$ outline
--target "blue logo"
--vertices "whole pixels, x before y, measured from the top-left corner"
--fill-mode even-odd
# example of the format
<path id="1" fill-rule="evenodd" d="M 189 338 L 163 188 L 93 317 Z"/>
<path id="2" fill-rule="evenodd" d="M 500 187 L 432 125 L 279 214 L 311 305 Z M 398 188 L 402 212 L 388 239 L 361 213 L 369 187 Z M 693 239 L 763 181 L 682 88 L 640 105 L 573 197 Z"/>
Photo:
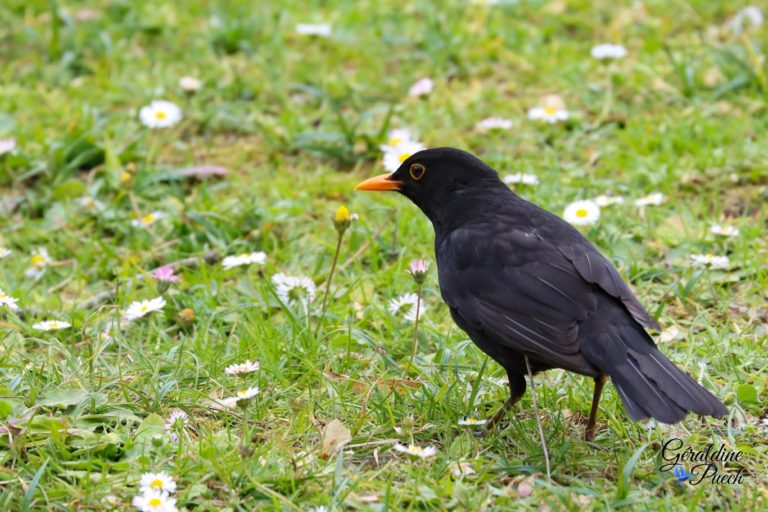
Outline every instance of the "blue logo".
<path id="1" fill-rule="evenodd" d="M 683 465 L 675 465 L 673 471 L 674 475 L 678 482 L 678 487 L 683 487 L 683 483 L 691 478 L 691 474 L 687 472 Z"/>

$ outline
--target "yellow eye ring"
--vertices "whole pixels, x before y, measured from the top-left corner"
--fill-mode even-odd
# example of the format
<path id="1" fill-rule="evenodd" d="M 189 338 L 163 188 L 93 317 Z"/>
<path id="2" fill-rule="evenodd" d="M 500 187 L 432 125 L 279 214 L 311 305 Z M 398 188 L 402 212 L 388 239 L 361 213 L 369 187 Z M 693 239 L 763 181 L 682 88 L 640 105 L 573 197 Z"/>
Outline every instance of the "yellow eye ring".
<path id="1" fill-rule="evenodd" d="M 413 179 L 417 181 L 421 179 L 424 175 L 426 171 L 426 167 L 419 163 L 415 163 L 410 166 L 409 171 L 410 175 Z"/>

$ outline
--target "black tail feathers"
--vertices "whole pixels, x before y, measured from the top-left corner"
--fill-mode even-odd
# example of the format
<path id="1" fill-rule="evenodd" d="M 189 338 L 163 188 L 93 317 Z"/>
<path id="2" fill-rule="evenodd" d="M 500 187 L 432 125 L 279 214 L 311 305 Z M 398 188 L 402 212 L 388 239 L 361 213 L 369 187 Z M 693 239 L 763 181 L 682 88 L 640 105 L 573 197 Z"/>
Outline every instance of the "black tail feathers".
<path id="1" fill-rule="evenodd" d="M 728 411 L 719 399 L 705 389 L 686 373 L 677 367 L 657 349 L 648 335 L 640 326 L 634 328 L 626 328 L 610 329 L 611 333 L 604 330 L 598 344 L 603 350 L 599 353 L 594 351 L 590 354 L 585 354 L 590 361 L 610 376 L 628 415 L 634 420 L 642 420 L 652 418 L 664 423 L 675 423 L 681 420 L 690 412 L 717 417 L 726 415 Z"/>

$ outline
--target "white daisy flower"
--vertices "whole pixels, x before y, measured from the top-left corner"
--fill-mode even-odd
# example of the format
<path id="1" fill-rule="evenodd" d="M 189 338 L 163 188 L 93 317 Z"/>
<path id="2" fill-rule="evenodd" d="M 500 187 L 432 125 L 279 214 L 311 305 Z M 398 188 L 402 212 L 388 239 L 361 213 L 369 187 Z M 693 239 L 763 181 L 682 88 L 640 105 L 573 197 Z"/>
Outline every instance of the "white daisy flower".
<path id="1" fill-rule="evenodd" d="M 259 393 L 259 387 L 250 387 L 246 389 L 238 391 L 236 397 L 238 400 L 249 399 L 255 396 Z"/>
<path id="2" fill-rule="evenodd" d="M 145 228 L 153 224 L 159 220 L 164 217 L 164 213 L 159 211 L 155 211 L 148 214 L 144 216 L 139 219 L 135 219 L 131 221 L 131 226 Z"/>
<path id="3" fill-rule="evenodd" d="M 172 411 L 165 423 L 164 428 L 166 432 L 169 436 L 172 442 L 178 442 L 178 431 L 187 429 L 189 422 L 188 415 L 184 410 L 177 409 Z"/>
<path id="4" fill-rule="evenodd" d="M 600 207 L 604 207 L 609 206 L 616 204 L 624 204 L 624 198 L 620 196 L 600 195 L 592 200 Z"/>
<path id="5" fill-rule="evenodd" d="M 6 257 L 11 254 L 12 251 L 9 249 L 2 247 L 0 247 L 0 259 L 2 259 Z"/>
<path id="6" fill-rule="evenodd" d="M 52 331 L 64 329 L 71 327 L 71 323 L 63 321 L 53 320 L 48 320 L 35 323 L 32 327 L 37 330 L 44 331 Z"/>
<path id="7" fill-rule="evenodd" d="M 180 108 L 172 102 L 164 100 L 154 100 L 148 105 L 141 108 L 139 113 L 139 117 L 142 124 L 151 129 L 172 127 L 178 123 L 182 118 L 182 112 Z"/>
<path id="8" fill-rule="evenodd" d="M 13 311 L 19 311 L 18 303 L 18 299 L 7 294 L 0 288 L 0 307 L 4 306 Z"/>
<path id="9" fill-rule="evenodd" d="M 503 182 L 509 185 L 514 184 L 535 185 L 539 185 L 539 180 L 537 176 L 532 174 L 517 173 L 503 176 Z"/>
<path id="10" fill-rule="evenodd" d="M 43 271 L 52 263 L 52 259 L 50 258 L 46 248 L 41 247 L 32 253 L 30 260 L 31 265 L 24 273 L 25 277 L 32 278 L 37 278 L 42 275 Z"/>
<path id="11" fill-rule="evenodd" d="M 725 28 L 738 36 L 746 30 L 748 26 L 755 27 L 759 27 L 763 25 L 764 21 L 764 17 L 760 8 L 754 5 L 750 5 L 743 8 L 739 11 L 730 19 L 725 23 Z"/>
<path id="12" fill-rule="evenodd" d="M 571 203 L 564 209 L 563 218 L 568 222 L 575 225 L 586 225 L 593 224 L 600 218 L 600 207 L 594 202 L 590 200 L 584 200 Z"/>
<path id="13" fill-rule="evenodd" d="M 17 144 L 15 138 L 9 138 L 5 139 L 0 139 L 0 156 L 4 154 L 9 153 L 15 150 Z"/>
<path id="14" fill-rule="evenodd" d="M 380 148 L 383 152 L 394 151 L 400 144 L 413 142 L 414 141 L 412 133 L 409 129 L 393 129 L 388 132 L 388 137 L 386 145 L 381 145 Z"/>
<path id="15" fill-rule="evenodd" d="M 452 475 L 457 477 L 475 474 L 476 472 L 470 463 L 463 462 L 459 462 L 451 465 L 448 468 Z"/>
<path id="16" fill-rule="evenodd" d="M 275 287 L 276 293 L 282 302 L 286 304 L 288 303 L 305 304 L 314 301 L 316 294 L 316 285 L 309 277 L 301 275 L 299 276 L 291 276 L 279 273 L 272 276 L 272 281 Z"/>
<path id="17" fill-rule="evenodd" d="M 404 319 L 410 321 L 416 321 L 416 308 L 418 300 L 417 294 L 413 293 L 408 293 L 391 300 L 389 306 L 389 311 L 393 316 L 404 315 Z M 421 301 L 419 308 L 419 318 L 423 317 L 426 307 L 424 301 Z"/>
<path id="18" fill-rule="evenodd" d="M 504 118 L 494 117 L 490 117 L 484 119 L 480 121 L 476 124 L 476 129 L 479 131 L 502 130 L 510 130 L 513 126 L 513 121 Z"/>
<path id="19" fill-rule="evenodd" d="M 143 473 L 140 482 L 140 491 L 144 493 L 151 491 L 159 491 L 171 494 L 175 492 L 176 488 L 176 484 L 173 478 L 165 472 L 153 473 Z"/>
<path id="20" fill-rule="evenodd" d="M 46 248 L 40 247 L 33 254 L 31 258 L 31 263 L 33 267 L 41 268 L 49 265 L 52 261 L 48 253 Z"/>
<path id="21" fill-rule="evenodd" d="M 157 297 L 152 299 L 132 302 L 125 311 L 124 320 L 129 321 L 129 322 L 142 317 L 148 314 L 162 309 L 166 304 L 166 300 L 162 297 Z"/>
<path id="22" fill-rule="evenodd" d="M 316 24 L 302 23 L 298 23 L 295 28 L 297 33 L 301 35 L 305 35 L 323 37 L 330 37 L 332 34 L 332 28 L 331 24 L 324 23 Z"/>
<path id="23" fill-rule="evenodd" d="M 226 270 L 239 266 L 254 264 L 263 265 L 265 264 L 267 256 L 265 252 L 254 252 L 238 255 L 225 257 L 222 261 L 222 267 Z"/>
<path id="24" fill-rule="evenodd" d="M 133 498 L 132 502 L 133 506 L 137 508 L 142 512 L 177 512 L 176 499 L 170 497 L 163 492 L 155 490 L 149 490 Z"/>
<path id="25" fill-rule="evenodd" d="M 726 226 L 715 224 L 710 227 L 710 231 L 712 234 L 729 237 L 735 237 L 739 235 L 739 229 L 733 226 Z"/>
<path id="26" fill-rule="evenodd" d="M 239 375 L 251 373 L 257 371 L 260 367 L 260 363 L 256 361 L 252 362 L 250 360 L 246 360 L 245 362 L 228 366 L 225 370 L 225 373 L 232 375 Z"/>
<path id="27" fill-rule="evenodd" d="M 620 59 L 627 56 L 627 51 L 624 46 L 617 44 L 601 44 L 594 46 L 591 50 L 591 55 L 593 58 L 601 60 L 606 59 Z"/>
<path id="28" fill-rule="evenodd" d="M 537 107 L 531 108 L 528 112 L 528 118 L 532 120 L 543 121 L 552 124 L 562 121 L 568 120 L 569 116 L 568 111 L 562 108 L 548 106 L 546 107 Z"/>
<path id="29" fill-rule="evenodd" d="M 426 149 L 426 146 L 418 142 L 412 141 L 407 141 L 399 144 L 395 147 L 384 152 L 382 165 L 387 171 L 392 172 L 396 171 L 402 163 L 415 153 Z"/>
<path id="30" fill-rule="evenodd" d="M 242 401 L 248 401 L 259 393 L 259 387 L 250 387 L 239 391 L 234 395 L 236 396 L 226 398 L 220 401 L 224 406 L 229 407 L 234 407 Z"/>
<path id="31" fill-rule="evenodd" d="M 318 506 L 314 507 L 312 507 L 306 512 L 329 512 L 327 507 L 325 506 Z"/>
<path id="32" fill-rule="evenodd" d="M 183 90 L 188 93 L 193 93 L 198 91 L 202 87 L 202 83 L 199 79 L 189 76 L 185 76 L 180 78 L 179 83 L 179 87 Z"/>
<path id="33" fill-rule="evenodd" d="M 695 266 L 703 265 L 713 269 L 727 269 L 730 263 L 728 256 L 716 256 L 711 253 L 705 254 L 695 254 L 689 255 Z"/>
<path id="34" fill-rule="evenodd" d="M 412 85 L 409 90 L 408 95 L 412 97 L 417 97 L 429 95 L 433 91 L 434 87 L 434 83 L 432 79 L 428 77 L 423 77 Z"/>
<path id="35" fill-rule="evenodd" d="M 646 196 L 635 200 L 634 203 L 637 206 L 642 207 L 652 205 L 656 206 L 660 205 L 664 202 L 665 196 L 659 192 L 655 192 Z"/>
<path id="36" fill-rule="evenodd" d="M 394 445 L 394 449 L 399 452 L 418 457 L 422 458 L 426 458 L 434 456 L 437 452 L 437 450 L 434 446 L 420 447 L 412 443 L 406 446 L 398 443 Z"/>
<path id="37" fill-rule="evenodd" d="M 171 412 L 166 423 L 166 430 L 174 426 L 180 421 L 182 422 L 184 427 L 188 426 L 188 414 L 184 411 L 180 409 L 176 409 Z"/>
<path id="38" fill-rule="evenodd" d="M 471 417 L 466 417 L 458 421 L 458 424 L 462 426 L 481 426 L 486 424 L 487 420 L 483 419 L 479 419 Z"/>

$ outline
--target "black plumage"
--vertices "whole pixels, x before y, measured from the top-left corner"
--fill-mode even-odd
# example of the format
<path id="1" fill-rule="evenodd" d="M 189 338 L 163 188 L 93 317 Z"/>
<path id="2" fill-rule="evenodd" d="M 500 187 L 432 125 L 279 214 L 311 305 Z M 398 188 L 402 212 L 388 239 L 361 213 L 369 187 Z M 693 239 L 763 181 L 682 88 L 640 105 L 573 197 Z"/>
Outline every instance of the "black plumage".
<path id="1" fill-rule="evenodd" d="M 396 190 L 412 200 L 432 222 L 435 233 L 435 251 L 441 292 L 454 320 L 479 347 L 508 371 L 512 404 L 525 393 L 526 354 L 534 372 L 558 367 L 595 378 L 595 396 L 586 435 L 591 437 L 604 376 L 609 375 L 630 418 L 640 420 L 652 417 L 667 424 L 680 421 L 689 411 L 718 417 L 728 412 L 720 401 L 662 355 L 645 329 L 660 329 L 656 321 L 651 317 L 609 261 L 587 239 L 562 219 L 517 196 L 498 178 L 498 173 L 470 154 L 450 147 L 420 151 L 406 160 L 396 172 L 368 180 L 357 186 L 362 190 Z"/>

